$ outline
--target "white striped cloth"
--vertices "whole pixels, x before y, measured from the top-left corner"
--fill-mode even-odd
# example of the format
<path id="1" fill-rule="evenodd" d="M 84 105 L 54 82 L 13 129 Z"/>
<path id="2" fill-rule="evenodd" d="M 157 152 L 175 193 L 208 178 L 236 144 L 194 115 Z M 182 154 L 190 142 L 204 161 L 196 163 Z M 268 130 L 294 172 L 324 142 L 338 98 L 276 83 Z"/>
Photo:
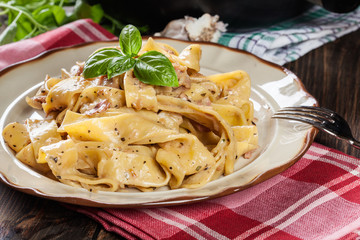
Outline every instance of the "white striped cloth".
<path id="1" fill-rule="evenodd" d="M 350 13 L 340 14 L 330 12 L 318 6 L 314 6 L 303 14 L 295 18 L 279 23 L 268 28 L 258 29 L 256 31 L 241 33 L 224 33 L 221 37 L 218 42 L 229 47 L 241 49 L 252 53 L 268 61 L 281 65 L 295 60 L 304 55 L 310 51 L 336 39 L 344 35 L 357 30 L 360 28 L 360 7 Z"/>

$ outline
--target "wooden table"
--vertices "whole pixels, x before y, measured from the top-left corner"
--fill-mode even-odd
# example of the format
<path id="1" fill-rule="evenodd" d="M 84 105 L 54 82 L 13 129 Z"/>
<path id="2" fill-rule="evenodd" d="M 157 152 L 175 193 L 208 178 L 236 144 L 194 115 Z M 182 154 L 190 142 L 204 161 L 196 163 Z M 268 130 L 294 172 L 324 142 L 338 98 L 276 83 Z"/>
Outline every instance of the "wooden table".
<path id="1" fill-rule="evenodd" d="M 360 140 L 360 30 L 310 52 L 296 61 L 285 65 L 289 69 L 299 76 L 307 89 L 319 102 L 321 106 L 330 108 L 336 111 L 349 121 L 355 136 Z M 12 189 L 0 182 L 0 239 L 117 239 L 117 235 L 106 231 L 100 224 L 85 216 L 70 210 L 60 203 L 27 195 Z M 356 157 L 360 158 L 360 150 L 352 148 L 347 144 L 324 133 L 320 132 L 315 140 L 319 143 L 334 148 Z"/>

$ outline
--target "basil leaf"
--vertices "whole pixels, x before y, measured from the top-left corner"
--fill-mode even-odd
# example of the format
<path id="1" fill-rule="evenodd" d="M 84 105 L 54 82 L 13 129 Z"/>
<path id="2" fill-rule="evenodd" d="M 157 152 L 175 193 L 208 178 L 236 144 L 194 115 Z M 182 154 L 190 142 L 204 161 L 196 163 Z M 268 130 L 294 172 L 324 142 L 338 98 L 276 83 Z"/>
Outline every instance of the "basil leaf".
<path id="1" fill-rule="evenodd" d="M 121 74 L 133 68 L 135 64 L 135 59 L 129 56 L 125 55 L 124 56 L 116 57 L 115 56 L 109 64 L 107 70 L 107 74 L 109 79 L 113 77 Z"/>
<path id="2" fill-rule="evenodd" d="M 142 45 L 142 40 L 140 32 L 135 26 L 131 25 L 126 25 L 121 32 L 119 37 L 119 41 L 120 47 L 123 53 L 127 55 L 134 56 L 136 56 L 140 50 Z"/>
<path id="3" fill-rule="evenodd" d="M 141 81 L 147 84 L 175 87 L 179 86 L 178 79 L 174 68 L 172 64 L 168 58 L 160 52 L 154 51 L 150 51 L 138 57 L 136 63 L 134 67 L 134 73 L 137 78 Z"/>
<path id="4" fill-rule="evenodd" d="M 97 51 L 90 56 L 86 61 L 84 67 L 83 74 L 85 78 L 91 78 L 107 74 L 107 69 L 109 64 L 113 59 L 115 57 L 119 57 L 123 56 L 122 52 L 119 50 L 115 48 L 105 48 Z"/>

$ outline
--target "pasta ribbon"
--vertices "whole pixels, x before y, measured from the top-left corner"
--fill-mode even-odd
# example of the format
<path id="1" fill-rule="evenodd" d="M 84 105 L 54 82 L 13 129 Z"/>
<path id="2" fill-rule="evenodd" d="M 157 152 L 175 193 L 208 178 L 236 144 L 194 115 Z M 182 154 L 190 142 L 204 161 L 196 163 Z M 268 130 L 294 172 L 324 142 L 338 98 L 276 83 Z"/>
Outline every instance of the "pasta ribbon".
<path id="1" fill-rule="evenodd" d="M 199 140 L 193 135 L 183 134 L 176 139 L 165 143 L 160 144 L 160 148 L 157 152 L 156 158 L 159 163 L 167 168 L 167 170 L 173 175 L 169 183 L 171 188 L 176 188 L 180 187 L 184 180 L 185 176 L 201 173 L 203 171 L 207 171 L 211 175 L 215 172 L 210 170 L 215 164 L 215 158 Z M 204 184 L 208 181 L 202 181 L 200 185 Z M 191 184 L 188 184 L 188 187 L 191 188 Z M 198 188 L 199 184 L 196 183 Z"/>
<path id="2" fill-rule="evenodd" d="M 82 80 L 78 77 L 70 77 L 72 78 L 65 79 L 59 82 L 52 87 L 49 92 L 46 98 L 46 102 L 42 106 L 45 113 L 47 114 L 55 110 L 62 110 L 71 106 L 75 104 L 77 97 L 83 89 L 91 84 L 89 81 Z"/>
<path id="3" fill-rule="evenodd" d="M 30 137 L 25 125 L 17 122 L 16 122 L 8 124 L 4 129 L 3 132 L 3 137 L 8 146 L 16 152 L 18 152 L 27 145 L 31 142 Z"/>
<path id="4" fill-rule="evenodd" d="M 65 132 L 71 137 L 80 141 L 98 141 L 115 143 L 120 145 L 137 144 L 150 144 L 167 141 L 167 139 L 171 139 L 171 135 L 176 133 L 174 130 L 168 129 L 159 123 L 153 121 L 139 114 L 133 113 L 122 113 L 114 116 L 94 117 L 90 118 L 74 112 L 68 111 L 66 115 L 63 123 L 60 128 L 61 130 Z"/>
<path id="5" fill-rule="evenodd" d="M 171 46 L 167 44 L 159 42 L 155 42 L 153 38 L 151 36 L 142 47 L 139 53 L 140 56 L 148 51 L 157 51 L 162 53 L 165 55 L 171 55 L 178 56 L 179 54 L 177 50 Z"/>
<path id="6" fill-rule="evenodd" d="M 58 142 L 62 139 L 60 135 L 61 134 L 57 132 L 58 128 L 56 122 L 53 120 L 48 120 L 50 121 L 45 120 L 29 119 L 26 122 L 27 128 L 34 151 L 35 158 L 37 159 L 39 153 L 39 149 L 43 146 L 49 145 L 53 143 Z M 45 163 L 45 162 L 38 159 L 38 164 L 39 163 Z"/>
<path id="7" fill-rule="evenodd" d="M 216 74 L 208 76 L 207 75 L 207 79 L 217 84 L 222 90 L 224 96 L 232 95 L 236 95 L 238 99 L 243 99 L 247 101 L 249 100 L 250 96 L 250 77 L 245 71 L 239 70 L 236 71 L 232 71 L 232 72 Z"/>
<path id="8" fill-rule="evenodd" d="M 156 112 L 158 111 L 157 105 L 156 92 L 153 86 L 141 82 L 133 75 L 133 71 L 129 71 L 125 74 L 124 81 L 124 87 L 126 100 L 126 104 L 128 108 L 133 108 L 137 110 L 143 109 L 147 109 Z"/>
<path id="9" fill-rule="evenodd" d="M 158 162 L 154 159 L 154 154 L 150 148 L 145 146 L 137 146 L 121 151 L 114 151 L 112 157 L 109 159 L 104 159 L 100 162 L 98 171 L 99 177 L 115 179 L 120 183 L 129 186 L 133 186 L 142 188 L 159 187 L 167 185 L 170 179 L 170 172 L 160 166 Z"/>
<path id="10" fill-rule="evenodd" d="M 77 145 L 73 140 L 69 139 L 51 145 L 45 146 L 40 149 L 39 160 L 41 162 L 47 162 L 53 174 L 58 180 L 62 182 L 73 186 L 82 187 L 87 189 L 91 191 L 97 190 L 112 191 L 116 191 L 119 186 L 117 182 L 111 179 L 103 178 L 99 178 L 93 175 L 83 173 L 77 167 L 79 156 Z M 100 158 L 105 157 L 105 154 L 101 151 L 97 151 L 98 156 L 92 158 Z"/>
<path id="11" fill-rule="evenodd" d="M 184 66 L 188 67 L 188 68 L 193 70 L 196 72 L 200 72 L 201 46 L 198 44 L 192 44 L 187 47 L 180 52 L 180 54 L 172 47 L 166 44 L 156 42 L 150 37 L 142 48 L 139 53 L 139 55 L 141 55 L 148 51 L 157 51 L 162 53 L 167 57 L 168 57 L 171 62 L 175 63 L 179 63 Z"/>

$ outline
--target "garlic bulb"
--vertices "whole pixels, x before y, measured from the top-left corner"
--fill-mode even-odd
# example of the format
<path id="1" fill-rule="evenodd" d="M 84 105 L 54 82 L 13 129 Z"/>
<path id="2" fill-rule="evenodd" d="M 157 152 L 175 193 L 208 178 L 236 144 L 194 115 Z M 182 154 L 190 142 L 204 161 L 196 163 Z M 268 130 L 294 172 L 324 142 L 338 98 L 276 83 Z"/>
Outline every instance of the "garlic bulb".
<path id="1" fill-rule="evenodd" d="M 217 42 L 220 37 L 222 32 L 226 32 L 226 26 L 228 25 L 219 20 L 219 15 L 212 16 L 208 13 L 204 13 L 200 18 L 196 18 L 188 16 L 186 16 L 182 19 L 172 20 L 174 21 L 169 22 L 163 31 L 159 33 L 155 33 L 155 36 L 167 37 L 172 38 L 184 40 L 199 41 Z"/>

